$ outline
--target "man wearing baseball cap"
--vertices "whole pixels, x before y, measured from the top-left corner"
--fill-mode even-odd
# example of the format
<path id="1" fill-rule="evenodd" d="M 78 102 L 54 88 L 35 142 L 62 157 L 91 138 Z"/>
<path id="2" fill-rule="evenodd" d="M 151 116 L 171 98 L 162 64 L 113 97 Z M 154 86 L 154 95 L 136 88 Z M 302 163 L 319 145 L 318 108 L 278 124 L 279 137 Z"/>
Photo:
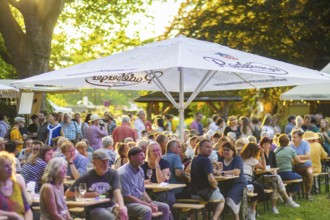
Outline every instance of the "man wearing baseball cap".
<path id="1" fill-rule="evenodd" d="M 118 218 L 124 220 L 128 219 L 127 210 L 124 203 L 120 188 L 119 176 L 116 170 L 108 167 L 109 156 L 103 149 L 99 149 L 94 151 L 92 155 L 94 169 L 90 170 L 84 175 L 77 179 L 74 183 L 66 192 L 66 197 L 74 197 L 75 191 L 75 186 L 79 186 L 80 183 L 86 183 L 87 189 L 85 196 L 85 198 L 94 198 L 98 196 L 103 195 L 107 198 L 111 198 L 110 202 L 91 207 L 85 210 L 91 220 L 107 220 L 109 219 L 114 220 Z M 115 212 L 116 206 L 114 202 L 115 200 L 118 205 L 119 212 L 119 216 L 116 216 Z"/>
<path id="2" fill-rule="evenodd" d="M 129 162 L 125 164 L 118 169 L 119 177 L 120 177 L 121 189 L 130 218 L 140 217 L 144 220 L 151 220 L 152 216 L 152 212 L 156 212 L 160 211 L 164 214 L 157 219 L 164 220 L 169 220 L 170 216 L 169 211 L 169 206 L 165 203 L 160 202 L 156 201 L 152 201 L 148 195 L 145 190 L 144 179 L 144 170 L 140 167 L 144 162 L 145 156 L 141 148 L 135 147 L 129 148 L 128 154 Z"/>

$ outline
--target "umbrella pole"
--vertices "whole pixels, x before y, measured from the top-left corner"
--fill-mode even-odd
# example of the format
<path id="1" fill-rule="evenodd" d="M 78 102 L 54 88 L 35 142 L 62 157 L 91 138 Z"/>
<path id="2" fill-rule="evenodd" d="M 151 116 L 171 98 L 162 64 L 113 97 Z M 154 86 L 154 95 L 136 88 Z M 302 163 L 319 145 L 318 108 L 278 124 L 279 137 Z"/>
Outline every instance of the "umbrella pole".
<path id="1" fill-rule="evenodd" d="M 180 77 L 180 84 L 179 101 L 179 110 L 178 108 L 179 114 L 179 133 L 180 139 L 182 142 L 183 144 L 184 140 L 184 105 L 184 77 L 183 68 L 179 67 Z"/>

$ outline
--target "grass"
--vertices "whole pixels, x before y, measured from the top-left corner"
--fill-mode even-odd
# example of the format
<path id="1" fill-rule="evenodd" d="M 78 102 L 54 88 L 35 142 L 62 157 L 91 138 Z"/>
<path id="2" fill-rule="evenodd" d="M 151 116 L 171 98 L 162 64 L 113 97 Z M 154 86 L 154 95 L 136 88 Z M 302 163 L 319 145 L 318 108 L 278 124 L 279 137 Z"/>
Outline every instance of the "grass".
<path id="1" fill-rule="evenodd" d="M 259 216 L 261 216 L 256 219 L 263 220 L 277 219 L 280 220 L 307 220 L 311 219 L 320 220 L 326 220 L 330 219 L 328 210 L 330 202 L 328 198 L 328 194 L 323 190 L 322 194 L 314 195 L 314 201 L 310 201 L 303 199 L 297 199 L 296 202 L 301 206 L 298 208 L 294 208 L 288 207 L 283 204 L 278 204 L 277 207 L 279 211 L 280 215 L 274 215 L 271 210 L 265 211 L 263 209 L 263 205 L 259 203 L 258 212 Z"/>

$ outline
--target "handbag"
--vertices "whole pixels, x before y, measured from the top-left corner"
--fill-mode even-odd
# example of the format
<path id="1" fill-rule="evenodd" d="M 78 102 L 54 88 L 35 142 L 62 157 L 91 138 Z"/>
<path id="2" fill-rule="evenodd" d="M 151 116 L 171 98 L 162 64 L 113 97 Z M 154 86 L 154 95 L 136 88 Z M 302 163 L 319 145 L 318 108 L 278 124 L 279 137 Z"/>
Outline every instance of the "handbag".
<path id="1" fill-rule="evenodd" d="M 213 193 L 216 189 L 217 188 L 213 188 L 209 186 L 205 188 L 196 192 L 196 195 L 200 196 L 203 199 L 207 201 L 210 200 L 211 197 Z"/>

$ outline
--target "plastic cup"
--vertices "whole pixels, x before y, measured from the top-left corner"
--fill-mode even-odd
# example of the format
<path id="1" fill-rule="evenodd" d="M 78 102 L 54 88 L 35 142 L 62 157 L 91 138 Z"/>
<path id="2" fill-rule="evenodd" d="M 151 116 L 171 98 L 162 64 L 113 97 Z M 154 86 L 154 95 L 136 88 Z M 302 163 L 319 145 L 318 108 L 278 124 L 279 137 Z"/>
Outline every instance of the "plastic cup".
<path id="1" fill-rule="evenodd" d="M 75 200 L 78 201 L 82 201 L 82 196 L 79 190 L 79 186 L 75 186 Z"/>

